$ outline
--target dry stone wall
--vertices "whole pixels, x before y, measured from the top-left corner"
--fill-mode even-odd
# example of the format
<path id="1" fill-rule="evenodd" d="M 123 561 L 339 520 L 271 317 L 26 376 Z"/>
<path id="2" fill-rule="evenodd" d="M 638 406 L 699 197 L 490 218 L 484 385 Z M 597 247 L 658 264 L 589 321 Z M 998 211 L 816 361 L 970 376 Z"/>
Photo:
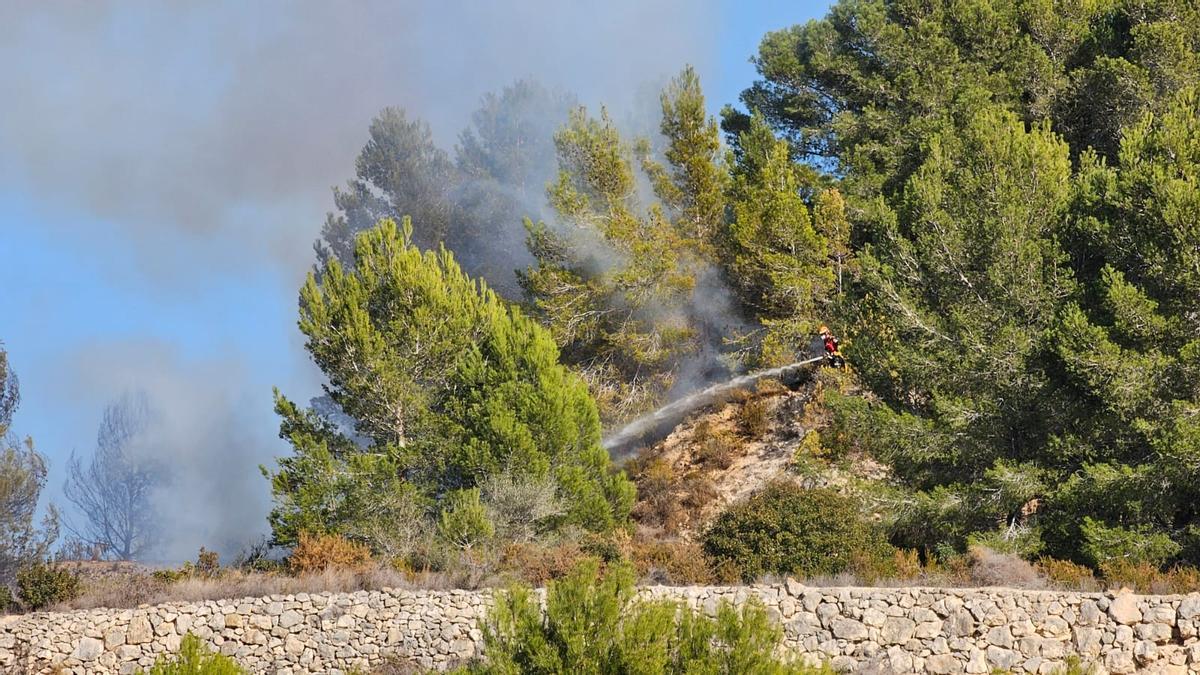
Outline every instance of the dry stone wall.
<path id="1" fill-rule="evenodd" d="M 643 588 L 643 596 L 675 599 L 711 613 L 722 600 L 740 603 L 756 595 L 785 629 L 785 647 L 807 657 L 830 661 L 838 670 L 879 673 L 988 673 L 995 669 L 1046 674 L 1062 666 L 1069 655 L 1077 655 L 1100 673 L 1200 673 L 1200 596 L 1151 596 L 987 589 L 891 589 L 807 587 L 791 581 L 779 586 Z M 428 668 L 443 668 L 474 656 L 480 648 L 479 618 L 487 611 L 488 592 L 391 590 L 342 594 L 312 594 L 162 605 L 132 609 L 41 613 L 0 619 L 0 668 L 14 672 L 131 673 L 148 666 L 161 654 L 177 650 L 182 636 L 190 632 L 255 672 L 294 675 L 364 670 L 395 653 Z"/>

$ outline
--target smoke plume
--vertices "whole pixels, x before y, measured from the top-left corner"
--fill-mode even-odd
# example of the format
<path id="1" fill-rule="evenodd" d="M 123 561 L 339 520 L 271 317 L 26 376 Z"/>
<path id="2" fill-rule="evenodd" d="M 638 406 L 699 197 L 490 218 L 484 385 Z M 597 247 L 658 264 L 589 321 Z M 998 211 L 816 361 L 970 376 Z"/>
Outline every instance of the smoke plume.
<path id="1" fill-rule="evenodd" d="M 348 180 L 371 118 L 385 106 L 399 106 L 430 122 L 439 145 L 451 148 L 483 95 L 525 76 L 574 94 L 594 109 L 601 101 L 618 111 L 628 108 L 642 81 L 664 79 L 686 63 L 711 73 L 719 11 L 682 0 L 615 0 L 607 3 L 519 2 L 328 2 L 285 0 L 249 3 L 231 1 L 206 3 L 102 2 L 6 3 L 0 7 L 0 88 L 7 102 L 0 123 L 0 199 L 11 193 L 34 205 L 38 228 L 52 229 L 58 244 L 94 266 L 77 284 L 114 291 L 95 300 L 113 319 L 103 339 L 89 327 L 48 315 L 58 337 L 53 352 L 38 344 L 42 328 L 4 336 L 14 354 L 33 354 L 21 372 L 23 381 L 54 381 L 56 386 L 27 388 L 63 395 L 58 405 L 92 405 L 96 415 L 71 414 L 65 420 L 95 419 L 104 403 L 126 390 L 145 390 L 164 419 L 154 442 L 176 481 L 155 497 L 169 533 L 162 550 L 166 559 L 191 558 L 200 544 L 229 551 L 266 529 L 267 485 L 255 467 L 285 452 L 270 405 L 270 385 L 308 386 L 309 392 L 288 390 L 298 399 L 319 391 L 290 321 L 273 315 L 256 322 L 261 306 L 294 307 L 295 290 L 312 262 L 312 243 L 331 204 L 330 188 Z M 44 447 L 52 462 L 51 484 L 62 484 L 66 454 L 94 443 L 94 422 L 57 433 L 51 402 L 28 402 L 22 432 L 58 439 L 64 447 Z M 210 294 L 215 283 L 226 291 L 217 309 L 170 322 L 200 294 Z M 57 296 L 50 294 L 39 307 L 52 308 Z"/>

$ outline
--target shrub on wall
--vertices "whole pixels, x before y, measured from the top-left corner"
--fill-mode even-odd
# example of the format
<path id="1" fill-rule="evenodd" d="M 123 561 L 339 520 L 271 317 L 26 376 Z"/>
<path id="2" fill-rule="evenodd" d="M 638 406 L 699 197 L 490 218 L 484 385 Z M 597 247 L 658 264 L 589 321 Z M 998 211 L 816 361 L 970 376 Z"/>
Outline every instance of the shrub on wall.
<path id="1" fill-rule="evenodd" d="M 61 566 L 38 562 L 24 568 L 17 573 L 18 598 L 29 609 L 36 610 L 58 602 L 69 600 L 79 595 L 81 584 L 78 575 Z"/>
<path id="2" fill-rule="evenodd" d="M 704 549 L 715 567 L 733 565 L 739 570 L 743 579 L 749 581 L 767 573 L 807 576 L 838 573 L 866 559 L 892 557 L 891 549 L 877 529 L 864 521 L 855 500 L 828 489 L 805 489 L 790 483 L 777 482 L 746 500 L 732 505 L 717 517 L 703 537 Z"/>
<path id="3" fill-rule="evenodd" d="M 144 675 L 249 675 L 249 671 L 241 667 L 232 659 L 226 656 L 210 652 L 196 635 L 188 634 L 181 641 L 179 653 L 173 657 L 166 655 L 160 656 L 148 673 L 138 670 Z"/>
<path id="4" fill-rule="evenodd" d="M 766 611 L 758 602 L 749 602 L 739 609 L 723 603 L 714 619 L 672 602 L 651 602 L 635 600 L 634 573 L 627 565 L 612 565 L 601 578 L 599 564 L 593 561 L 580 564 L 566 578 L 548 585 L 545 613 L 530 590 L 518 588 L 500 594 L 483 627 L 486 659 L 458 672 L 479 674 L 554 673 L 709 673 L 714 674 L 757 673 L 770 674 L 832 672 L 781 659 L 777 652 L 783 631 L 769 619 Z"/>

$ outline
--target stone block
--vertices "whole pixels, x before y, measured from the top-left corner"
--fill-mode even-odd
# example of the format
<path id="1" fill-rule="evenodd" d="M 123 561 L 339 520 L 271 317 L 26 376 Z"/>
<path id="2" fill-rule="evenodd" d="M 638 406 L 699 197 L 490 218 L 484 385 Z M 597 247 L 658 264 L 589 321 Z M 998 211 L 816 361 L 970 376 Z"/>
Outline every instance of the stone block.
<path id="1" fill-rule="evenodd" d="M 925 659 L 925 671 L 938 675 L 944 675 L 963 672 L 964 668 L 963 664 L 958 658 L 951 654 L 943 654 L 939 655 L 932 655 Z"/>
<path id="2" fill-rule="evenodd" d="M 1142 614 L 1138 606 L 1138 601 L 1137 597 L 1129 593 L 1121 593 L 1111 601 L 1108 610 L 1108 614 L 1115 622 L 1125 625 L 1131 625 L 1142 620 Z"/>
<path id="3" fill-rule="evenodd" d="M 104 643 L 95 638 L 89 637 L 82 637 L 71 654 L 71 658 L 85 663 L 93 661 L 99 657 L 104 651 Z"/>
<path id="4" fill-rule="evenodd" d="M 833 620 L 831 628 L 834 636 L 838 638 L 852 641 L 865 639 L 868 635 L 867 627 L 860 622 L 842 617 Z"/>

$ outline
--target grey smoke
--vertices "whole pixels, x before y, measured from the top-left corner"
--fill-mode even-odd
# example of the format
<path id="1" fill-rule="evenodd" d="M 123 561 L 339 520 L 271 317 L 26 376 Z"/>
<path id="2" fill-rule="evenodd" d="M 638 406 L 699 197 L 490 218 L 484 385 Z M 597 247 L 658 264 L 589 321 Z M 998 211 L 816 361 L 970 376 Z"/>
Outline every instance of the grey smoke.
<path id="1" fill-rule="evenodd" d="M 450 148 L 483 94 L 525 76 L 574 93 L 595 111 L 602 101 L 616 112 L 629 108 L 641 82 L 670 76 L 689 62 L 703 74 L 714 71 L 719 17 L 714 0 L 616 0 L 604 3 L 564 3 L 557 0 L 333 3 L 304 0 L 255 2 L 163 3 L 143 2 L 3 3 L 0 7 L 0 88 L 6 103 L 0 119 L 0 184 L 29 198 L 68 239 L 83 231 L 130 251 L 129 265 L 98 261 L 101 272 L 162 301 L 180 305 L 219 276 L 228 287 L 269 281 L 281 306 L 294 306 L 294 292 L 312 261 L 311 245 L 331 204 L 330 188 L 350 178 L 371 117 L 390 104 L 429 121 L 441 146 Z M 267 485 L 254 467 L 286 451 L 269 408 L 270 385 L 307 381 L 311 391 L 287 391 L 298 398 L 317 393 L 318 382 L 306 368 L 299 337 L 275 348 L 289 352 L 292 371 L 264 371 L 246 349 L 186 358 L 159 337 L 134 335 L 100 346 L 81 325 L 68 390 L 97 406 L 128 389 L 145 389 L 163 415 L 162 437 L 154 439 L 179 481 L 156 497 L 170 529 L 164 557 L 190 559 L 201 544 L 227 552 L 266 529 Z M 91 444 L 94 425 L 76 431 L 80 450 Z M 45 375 L 26 371 L 27 380 Z"/>
<path id="2" fill-rule="evenodd" d="M 200 545 L 219 551 L 226 559 L 264 532 L 269 500 L 266 484 L 256 468 L 280 450 L 270 421 L 256 414 L 269 394 L 256 387 L 230 386 L 217 375 L 243 372 L 247 364 L 229 355 L 199 360 L 188 359 L 167 344 L 147 339 L 143 342 L 96 345 L 76 353 L 68 365 L 78 379 L 76 386 L 84 397 L 101 392 L 139 390 L 155 413 L 130 449 L 136 461 L 155 465 L 161 477 L 151 495 L 151 508 L 162 524 L 161 540 L 147 556 L 155 560 L 172 561 L 194 558 Z"/>

